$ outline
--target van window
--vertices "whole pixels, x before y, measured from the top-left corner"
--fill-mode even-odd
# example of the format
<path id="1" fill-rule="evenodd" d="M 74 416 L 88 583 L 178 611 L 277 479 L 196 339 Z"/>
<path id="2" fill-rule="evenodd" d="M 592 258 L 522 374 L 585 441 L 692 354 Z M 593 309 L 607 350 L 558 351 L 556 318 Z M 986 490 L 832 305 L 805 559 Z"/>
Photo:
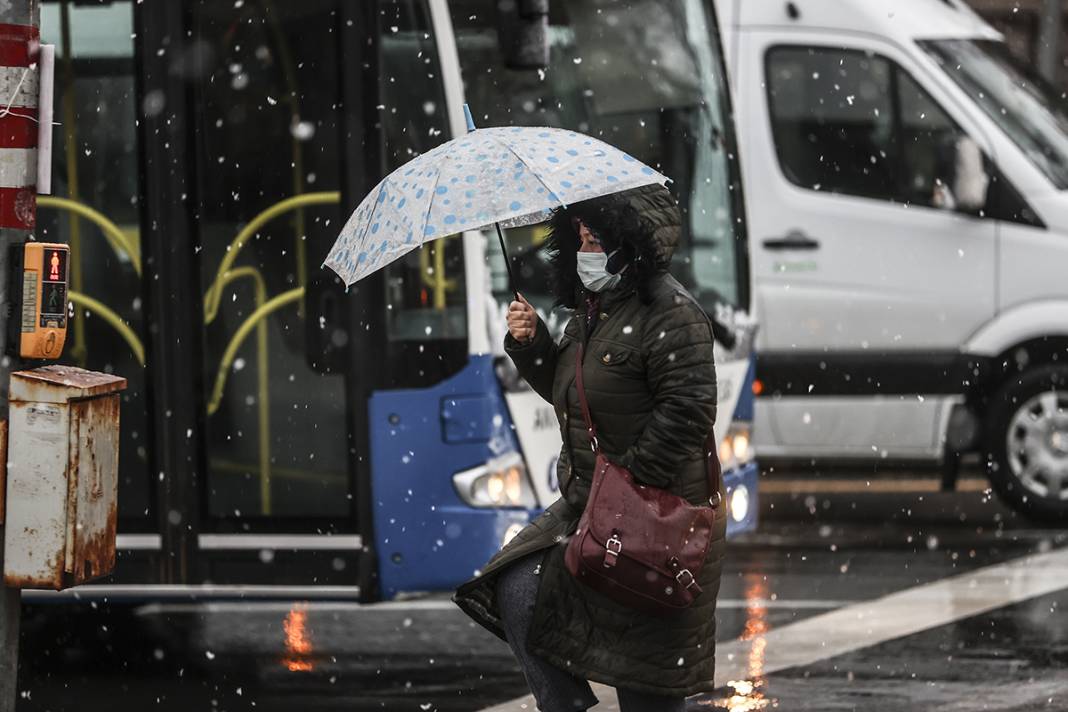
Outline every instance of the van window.
<path id="1" fill-rule="evenodd" d="M 938 193 L 951 182 L 956 143 L 965 134 L 907 72 L 889 59 L 875 54 L 839 48 L 780 46 L 771 49 L 767 56 L 767 84 L 774 141 L 782 171 L 792 183 L 808 189 L 886 200 L 912 205 L 937 206 L 943 198 Z"/>

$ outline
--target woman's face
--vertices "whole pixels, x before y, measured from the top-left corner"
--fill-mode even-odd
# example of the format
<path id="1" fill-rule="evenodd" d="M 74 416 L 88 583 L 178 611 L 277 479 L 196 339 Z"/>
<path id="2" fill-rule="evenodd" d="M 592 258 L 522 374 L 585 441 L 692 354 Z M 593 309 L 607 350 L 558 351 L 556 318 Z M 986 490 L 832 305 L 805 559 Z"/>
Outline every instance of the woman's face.
<path id="1" fill-rule="evenodd" d="M 572 217 L 572 224 L 581 241 L 579 252 L 604 252 L 603 247 L 595 235 L 581 219 L 577 217 Z"/>

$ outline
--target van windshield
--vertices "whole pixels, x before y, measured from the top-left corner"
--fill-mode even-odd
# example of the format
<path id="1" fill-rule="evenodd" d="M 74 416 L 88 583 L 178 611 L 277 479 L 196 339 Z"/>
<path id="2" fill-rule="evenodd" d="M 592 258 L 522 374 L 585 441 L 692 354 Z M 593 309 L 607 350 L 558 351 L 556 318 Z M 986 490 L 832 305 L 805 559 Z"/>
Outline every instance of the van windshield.
<path id="1" fill-rule="evenodd" d="M 1065 93 L 1054 87 L 1013 57 L 1003 42 L 991 40 L 954 39 L 921 41 L 920 45 L 936 59 L 942 68 L 990 117 L 1059 190 L 1068 189 L 1068 100 Z"/>

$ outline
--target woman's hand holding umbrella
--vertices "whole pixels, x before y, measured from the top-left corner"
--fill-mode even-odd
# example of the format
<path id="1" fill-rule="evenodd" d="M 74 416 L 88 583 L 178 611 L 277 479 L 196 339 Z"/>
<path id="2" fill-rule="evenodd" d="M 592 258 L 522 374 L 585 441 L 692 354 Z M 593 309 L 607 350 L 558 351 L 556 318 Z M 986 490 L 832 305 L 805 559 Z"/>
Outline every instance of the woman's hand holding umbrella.
<path id="1" fill-rule="evenodd" d="M 538 318 L 535 310 L 523 296 L 517 293 L 518 300 L 510 303 L 507 315 L 507 321 L 509 332 L 513 338 L 522 343 L 528 343 L 533 340 L 536 329 Z"/>

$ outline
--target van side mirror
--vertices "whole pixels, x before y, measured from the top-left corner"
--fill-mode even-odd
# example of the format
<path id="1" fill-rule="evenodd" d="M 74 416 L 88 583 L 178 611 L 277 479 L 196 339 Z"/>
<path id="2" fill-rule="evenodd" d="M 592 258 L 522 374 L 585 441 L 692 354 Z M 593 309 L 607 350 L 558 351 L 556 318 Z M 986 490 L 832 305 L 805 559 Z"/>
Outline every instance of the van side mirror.
<path id="1" fill-rule="evenodd" d="M 986 206 L 990 177 L 986 171 L 983 152 L 977 143 L 969 137 L 963 136 L 956 141 L 953 177 L 951 188 L 958 210 L 969 213 L 977 213 Z"/>
<path id="2" fill-rule="evenodd" d="M 498 42 L 505 66 L 511 69 L 547 69 L 549 64 L 550 52 L 548 25 L 549 0 L 497 0 L 497 28 Z"/>

